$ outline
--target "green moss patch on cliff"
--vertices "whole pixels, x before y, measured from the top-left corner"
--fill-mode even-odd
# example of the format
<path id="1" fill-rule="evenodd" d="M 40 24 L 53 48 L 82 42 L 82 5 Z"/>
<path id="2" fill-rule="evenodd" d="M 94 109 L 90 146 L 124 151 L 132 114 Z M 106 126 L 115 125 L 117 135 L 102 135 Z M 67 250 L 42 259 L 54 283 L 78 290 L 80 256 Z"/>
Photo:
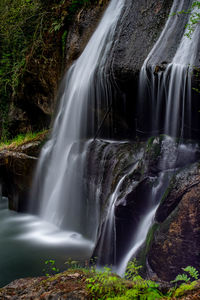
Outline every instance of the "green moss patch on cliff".
<path id="1" fill-rule="evenodd" d="M 6 140 L 6 141 L 0 143 L 0 150 L 5 150 L 16 151 L 18 147 L 22 146 L 28 143 L 36 141 L 42 141 L 46 138 L 48 131 L 49 130 L 43 130 L 45 131 L 35 132 L 28 132 L 25 134 L 20 134 L 18 135 L 14 138 L 10 140 Z"/>

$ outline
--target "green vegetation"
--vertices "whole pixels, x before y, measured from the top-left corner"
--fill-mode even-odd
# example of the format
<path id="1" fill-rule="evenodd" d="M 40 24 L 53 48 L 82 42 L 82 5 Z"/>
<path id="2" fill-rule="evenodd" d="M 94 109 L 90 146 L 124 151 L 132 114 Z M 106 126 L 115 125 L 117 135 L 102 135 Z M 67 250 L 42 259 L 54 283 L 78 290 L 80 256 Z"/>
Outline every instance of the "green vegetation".
<path id="1" fill-rule="evenodd" d="M 191 38 L 191 36 L 195 29 L 198 23 L 199 25 L 200 21 L 200 12 L 198 11 L 193 11 L 193 9 L 200 9 L 200 3 L 199 1 L 195 1 L 192 5 L 190 10 L 187 12 L 191 13 L 192 11 L 192 13 L 189 20 L 188 25 L 187 23 L 186 27 L 188 30 L 186 34 L 187 37 L 188 35 L 188 38 Z"/>
<path id="2" fill-rule="evenodd" d="M 199 275 L 198 271 L 193 267 L 189 266 L 183 269 L 184 272 L 189 274 L 186 280 L 183 274 L 179 274 L 171 284 L 171 288 L 166 289 L 166 286 L 163 293 L 162 285 L 161 287 L 158 283 L 150 280 L 146 280 L 141 277 L 140 273 L 142 266 L 138 265 L 136 259 L 134 259 L 128 263 L 124 278 L 122 278 L 111 270 L 109 267 L 105 267 L 101 270 L 97 269 L 95 265 L 89 266 L 87 261 L 84 267 L 76 261 L 69 259 L 66 262 L 67 269 L 64 273 L 58 274 L 59 270 L 56 266 L 55 260 L 49 260 L 45 261 L 45 269 L 43 270 L 48 278 L 47 280 L 52 282 L 60 277 L 71 275 L 72 276 L 76 275 L 78 279 L 80 275 L 83 279 L 84 285 L 89 294 L 89 298 L 93 299 L 122 300 L 149 300 L 164 299 L 168 300 L 178 298 L 186 294 L 190 291 L 194 292 L 197 286 Z"/>
<path id="3" fill-rule="evenodd" d="M 189 291 L 190 291 L 194 290 L 197 285 L 197 282 L 195 281 L 192 282 L 187 284 L 186 283 L 182 284 L 178 287 L 175 289 L 174 294 L 173 294 L 175 298 L 179 298 L 180 297 L 185 295 L 183 294 L 185 294 Z"/>
<path id="4" fill-rule="evenodd" d="M 190 277 L 186 274 L 180 274 L 176 276 L 175 280 L 171 281 L 174 282 L 172 283 L 182 281 L 187 282 L 191 282 L 193 280 L 198 280 L 199 278 L 199 272 L 193 267 L 189 266 L 185 268 L 182 268 L 182 270 L 190 275 Z"/>
<path id="5" fill-rule="evenodd" d="M 174 296 L 175 297 L 179 297 L 183 296 L 185 292 L 193 290 L 197 285 L 197 281 L 199 278 L 199 273 L 195 268 L 191 266 L 187 266 L 186 268 L 182 268 L 182 270 L 186 273 L 180 274 L 179 273 L 176 277 L 172 282 L 173 283 L 182 282 L 180 281 L 184 282 L 179 285 L 181 286 L 175 287 Z"/>
<path id="6" fill-rule="evenodd" d="M 172 16 L 184 14 L 191 14 L 189 18 L 189 20 L 185 27 L 186 27 L 187 30 L 185 34 L 190 40 L 197 25 L 200 25 L 200 1 L 195 1 L 191 6 L 191 7 L 189 10 L 185 11 L 184 10 L 173 13 L 169 16 Z M 200 71 L 199 67 L 195 66 L 192 66 L 192 74 L 195 78 L 195 79 L 199 80 L 200 76 L 199 77 Z M 200 88 L 195 87 L 191 88 L 198 93 L 200 93 Z"/>
<path id="7" fill-rule="evenodd" d="M 0 145 L 0 149 L 10 149 L 14 148 L 31 141 L 37 140 L 41 138 L 42 138 L 47 135 L 48 131 L 46 130 L 38 132 L 32 133 L 34 132 L 29 132 L 25 134 L 20 134 L 15 137 L 15 138 L 9 140 L 4 140 L 4 142 L 1 142 Z"/>
<path id="8" fill-rule="evenodd" d="M 49 259 L 51 260 L 46 260 L 45 263 L 45 269 L 44 267 L 43 271 L 47 277 L 57 274 L 59 271 L 59 269 L 57 268 L 55 260 Z"/>
<path id="9" fill-rule="evenodd" d="M 103 271 L 97 271 L 95 268 L 91 270 L 90 277 L 86 279 L 87 284 L 87 288 L 90 292 L 93 299 L 104 299 L 127 300 L 146 299 L 150 300 L 161 299 L 170 299 L 173 297 L 177 298 L 185 294 L 185 292 L 193 290 L 196 286 L 197 282 L 193 280 L 198 278 L 198 271 L 194 268 L 189 266 L 183 270 L 189 273 L 191 277 L 187 283 L 184 283 L 179 286 L 175 286 L 170 289 L 164 294 L 162 293 L 158 283 L 148 280 L 143 279 L 139 274 L 139 270 L 143 267 L 137 265 L 137 262 L 134 260 L 128 264 L 127 269 L 125 274 L 125 278 L 122 278 L 112 272 L 110 268 L 105 267 Z M 176 280 L 174 282 L 178 282 Z"/>
<path id="10" fill-rule="evenodd" d="M 55 45 L 60 51 L 60 60 L 64 59 L 67 34 L 68 27 L 78 10 L 89 4 L 97 1 L 93 0 L 7 0 L 0 0 L 0 90 L 0 139 L 3 141 L 10 137 L 9 126 L 9 120 L 8 116 L 11 104 L 20 92 L 20 87 L 23 88 L 24 81 L 23 77 L 26 71 L 30 75 L 41 77 L 40 70 L 41 65 L 48 71 L 49 66 L 55 64 L 54 59 L 59 60 L 58 56 L 53 58 L 52 52 L 55 56 Z"/>
<path id="11" fill-rule="evenodd" d="M 200 21 L 200 12 L 197 10 L 196 12 L 195 9 L 200 9 L 200 1 L 195 1 L 191 6 L 191 8 L 189 10 L 185 11 L 184 10 L 172 13 L 170 16 L 172 16 L 184 14 L 191 14 L 189 21 L 186 25 L 186 27 L 187 31 L 185 35 L 189 38 L 191 38 L 191 36 L 195 29 L 198 23 L 199 25 Z"/>
<path id="12" fill-rule="evenodd" d="M 128 264 L 126 273 L 124 278 L 122 278 L 112 272 L 110 268 L 105 267 L 103 271 L 97 271 L 95 268 L 93 271 L 92 276 L 87 279 L 87 287 L 90 291 L 91 295 L 95 299 L 114 299 L 119 300 L 124 299 L 160 299 L 163 297 L 162 293 L 158 290 L 159 285 L 154 282 L 149 280 L 145 280 L 139 275 L 139 271 L 141 267 L 137 265 L 135 260 Z"/>

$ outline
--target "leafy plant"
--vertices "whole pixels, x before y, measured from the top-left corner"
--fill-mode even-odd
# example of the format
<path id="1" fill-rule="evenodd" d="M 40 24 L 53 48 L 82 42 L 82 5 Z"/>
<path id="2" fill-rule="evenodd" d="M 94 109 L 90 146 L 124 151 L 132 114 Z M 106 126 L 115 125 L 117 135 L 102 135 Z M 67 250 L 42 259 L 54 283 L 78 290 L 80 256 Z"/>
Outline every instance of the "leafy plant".
<path id="1" fill-rule="evenodd" d="M 187 31 L 185 34 L 187 37 L 191 39 L 192 34 L 194 31 L 198 23 L 199 25 L 200 21 L 200 12 L 197 10 L 200 9 L 200 2 L 198 1 L 196 1 L 192 3 L 191 8 L 186 11 L 184 10 L 172 13 L 170 16 L 180 15 L 185 14 L 191 14 L 188 22 L 185 27 L 186 27 Z M 196 12 L 195 10 L 196 8 Z"/>
<path id="2" fill-rule="evenodd" d="M 55 260 L 49 259 L 51 260 L 46 260 L 45 262 L 46 268 L 43 269 L 44 273 L 45 271 L 45 276 L 49 277 L 50 276 L 57 274 L 59 271 L 59 270 L 56 266 Z"/>
<path id="3" fill-rule="evenodd" d="M 112 298 L 117 295 L 122 295 L 125 291 L 126 289 L 120 277 L 115 274 L 112 273 L 110 268 L 106 267 L 104 267 L 103 271 L 94 271 L 93 269 L 92 276 L 86 280 L 87 282 L 87 287 L 91 293 L 94 298 L 94 296 L 100 299 L 105 299 Z"/>
<path id="4" fill-rule="evenodd" d="M 80 265 L 78 261 L 72 260 L 71 258 L 67 258 L 69 259 L 64 263 L 68 269 L 75 269 L 80 268 Z"/>
<path id="5" fill-rule="evenodd" d="M 141 266 L 138 266 L 135 259 L 131 262 L 129 262 L 125 276 L 128 281 L 112 273 L 111 269 L 106 267 L 103 271 L 94 271 L 91 277 L 86 281 L 88 282 L 87 287 L 90 291 L 92 296 L 98 299 L 112 299 L 119 300 L 124 299 L 122 300 L 137 299 L 148 299 L 152 300 L 159 299 L 163 297 L 162 293 L 159 290 L 159 285 L 154 282 L 149 280 L 145 280 L 139 275 L 139 271 L 141 268 Z"/>
<path id="6" fill-rule="evenodd" d="M 178 274 L 175 279 L 171 282 L 174 283 L 182 281 L 186 283 L 189 282 L 196 280 L 198 280 L 199 276 L 199 272 L 195 268 L 191 266 L 187 266 L 186 268 L 182 268 L 183 271 L 187 273 L 188 273 L 188 274 L 182 274 Z M 190 275 L 190 277 L 187 275 L 189 274 Z"/>
<path id="7" fill-rule="evenodd" d="M 137 262 L 135 258 L 133 260 L 128 263 L 125 274 L 125 278 L 130 279 L 128 280 L 132 280 L 139 275 L 139 271 L 142 267 L 143 266 L 139 266 L 138 267 Z"/>
<path id="8" fill-rule="evenodd" d="M 194 1 L 192 5 L 190 10 L 187 12 L 192 14 L 191 15 L 189 21 L 186 26 L 187 31 L 188 30 L 185 35 L 189 38 L 191 38 L 191 36 L 195 29 L 198 23 L 199 25 L 200 21 L 200 12 L 198 11 L 193 11 L 193 9 L 200 9 L 200 2 L 198 1 Z"/>
<path id="9" fill-rule="evenodd" d="M 86 5 L 96 0 L 82 0 L 78 1 L 74 0 L 0 0 L 0 90 L 0 136 L 4 140 L 9 139 L 9 130 L 10 126 L 8 117 L 11 104 L 19 92 L 23 94 L 23 84 L 25 80 L 24 74 L 29 74 L 30 78 L 37 72 L 42 81 L 46 81 L 45 73 L 46 75 L 49 69 L 54 68 L 54 64 L 58 59 L 58 55 L 64 60 L 66 39 L 68 26 L 74 18 L 75 13 Z M 57 53 L 55 50 L 55 43 L 57 46 Z M 42 70 L 45 70 L 44 75 Z"/>
<path id="10" fill-rule="evenodd" d="M 186 36 L 190 39 L 192 38 L 192 35 L 197 25 L 200 25 L 200 1 L 197 1 L 193 2 L 190 9 L 186 11 L 182 10 L 182 11 L 175 12 L 170 15 L 171 16 L 185 14 L 190 14 L 189 20 L 185 27 L 187 29 L 185 35 Z M 192 66 L 192 72 L 193 76 L 197 79 L 199 78 L 199 68 L 195 66 Z M 198 93 L 200 93 L 200 88 L 195 87 L 191 88 Z"/>
<path id="11" fill-rule="evenodd" d="M 178 297 L 182 296 L 186 293 L 184 292 L 190 291 L 194 289 L 197 283 L 195 282 L 197 281 L 194 281 L 190 283 L 191 284 L 185 283 L 181 284 L 178 288 L 176 288 L 174 293 L 173 296 Z"/>
<path id="12" fill-rule="evenodd" d="M 193 290 L 197 283 L 196 280 L 200 279 L 199 278 L 199 273 L 195 268 L 191 266 L 187 266 L 186 268 L 182 268 L 183 271 L 187 273 L 188 274 L 178 274 L 175 279 L 175 280 L 172 281 L 172 283 L 182 282 L 179 287 L 176 287 L 175 285 L 175 289 L 173 293 L 173 296 L 178 297 L 184 295 L 185 292 L 191 290 Z"/>

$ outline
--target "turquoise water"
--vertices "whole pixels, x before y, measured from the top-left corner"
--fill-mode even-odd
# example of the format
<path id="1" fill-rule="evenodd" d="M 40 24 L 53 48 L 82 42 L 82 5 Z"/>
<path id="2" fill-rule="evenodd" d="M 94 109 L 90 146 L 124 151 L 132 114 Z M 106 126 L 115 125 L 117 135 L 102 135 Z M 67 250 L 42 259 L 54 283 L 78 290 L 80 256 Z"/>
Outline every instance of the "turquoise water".
<path id="1" fill-rule="evenodd" d="M 58 268 L 62 270 L 66 269 L 66 260 L 70 258 L 75 260 L 84 261 L 88 259 L 92 253 L 93 245 L 90 241 L 85 239 L 79 234 L 71 232 L 61 231 L 56 227 L 49 223 L 43 221 L 37 217 L 31 215 L 18 213 L 8 210 L 8 203 L 6 198 L 2 198 L 0 201 L 0 279 L 0 287 L 1 287 L 14 280 L 22 277 L 39 276 L 44 275 L 45 261 L 50 259 L 54 259 Z"/>

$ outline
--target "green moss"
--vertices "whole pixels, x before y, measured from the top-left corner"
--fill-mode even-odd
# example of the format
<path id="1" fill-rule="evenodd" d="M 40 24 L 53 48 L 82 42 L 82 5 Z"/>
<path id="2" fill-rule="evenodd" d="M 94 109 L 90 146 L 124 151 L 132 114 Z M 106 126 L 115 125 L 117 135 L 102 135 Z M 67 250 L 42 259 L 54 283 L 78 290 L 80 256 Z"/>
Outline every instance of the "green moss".
<path id="1" fill-rule="evenodd" d="M 45 131 L 35 132 L 29 132 L 25 134 L 21 134 L 17 135 L 14 139 L 10 140 L 5 140 L 2 142 L 0 142 L 0 150 L 5 149 L 10 149 L 15 148 L 24 144 L 35 140 L 42 139 L 47 135 L 48 131 L 49 130 L 43 130 Z"/>
<path id="2" fill-rule="evenodd" d="M 151 247 L 153 240 L 155 232 L 157 231 L 160 225 L 158 223 L 154 223 L 149 230 L 147 236 L 145 243 L 145 244 L 139 253 L 137 257 L 138 263 L 143 267 L 142 271 L 144 272 L 146 268 L 146 258 L 149 251 Z"/>
<path id="3" fill-rule="evenodd" d="M 170 193 L 174 187 L 175 186 L 175 182 L 176 174 L 174 174 L 169 183 L 169 184 L 162 197 L 160 203 L 161 204 L 165 201 Z"/>

